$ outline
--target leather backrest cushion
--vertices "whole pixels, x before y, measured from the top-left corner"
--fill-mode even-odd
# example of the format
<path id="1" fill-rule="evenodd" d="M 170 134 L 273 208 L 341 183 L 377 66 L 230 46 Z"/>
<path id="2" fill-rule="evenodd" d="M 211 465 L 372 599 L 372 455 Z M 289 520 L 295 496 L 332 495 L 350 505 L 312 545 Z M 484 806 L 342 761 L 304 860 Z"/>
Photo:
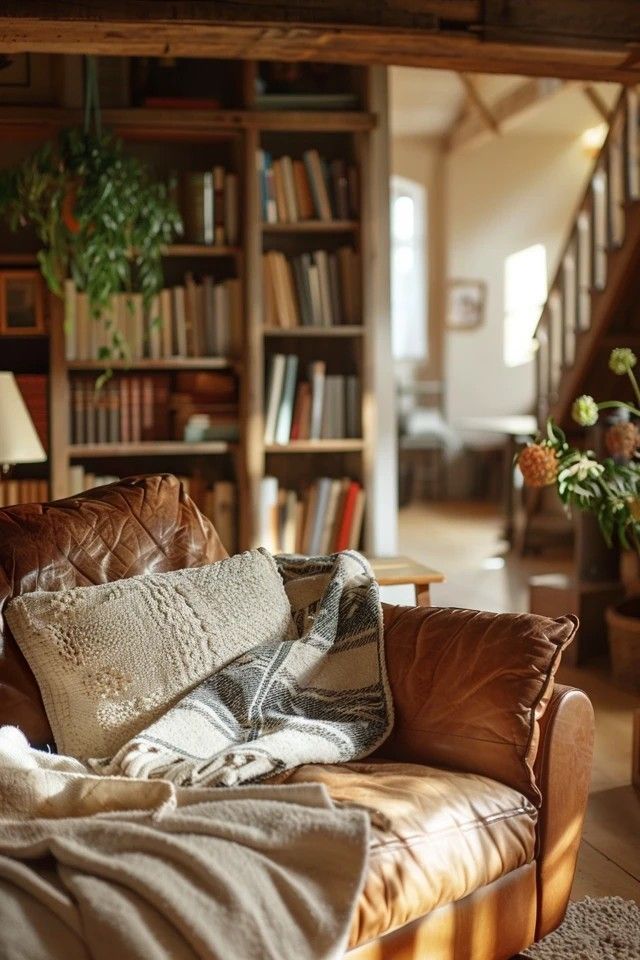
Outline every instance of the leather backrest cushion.
<path id="1" fill-rule="evenodd" d="M 412 762 L 418 762 L 486 775 L 519 790 L 534 803 L 541 801 L 533 771 L 539 737 L 538 723 L 552 694 L 554 676 L 564 647 L 571 641 L 579 623 L 571 615 L 555 620 L 530 614 L 499 614 L 452 608 L 418 608 L 384 606 L 385 652 L 395 711 L 394 732 L 378 752 L 383 757 Z"/>
<path id="2" fill-rule="evenodd" d="M 37 684 L 8 629 L 3 612 L 10 599 L 37 590 L 53 591 L 63 588 L 109 582 L 145 573 L 169 571 L 211 563 L 228 556 L 215 530 L 186 494 L 183 486 L 175 477 L 166 474 L 131 478 L 86 492 L 79 496 L 46 504 L 33 504 L 0 509 L 0 724 L 18 725 L 34 745 L 53 741 Z"/>

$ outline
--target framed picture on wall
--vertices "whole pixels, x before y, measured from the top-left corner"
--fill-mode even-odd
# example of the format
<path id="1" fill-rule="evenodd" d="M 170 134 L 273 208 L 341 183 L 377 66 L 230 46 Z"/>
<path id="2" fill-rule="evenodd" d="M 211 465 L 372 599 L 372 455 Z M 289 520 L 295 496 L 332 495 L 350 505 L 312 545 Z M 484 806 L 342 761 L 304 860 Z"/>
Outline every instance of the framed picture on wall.
<path id="1" fill-rule="evenodd" d="M 45 330 L 43 281 L 40 272 L 36 270 L 5 270 L 0 272 L 0 334 L 12 336 L 29 336 L 43 334 Z"/>
<path id="2" fill-rule="evenodd" d="M 446 325 L 449 330 L 465 330 L 474 329 L 482 325 L 484 318 L 486 295 L 486 283 L 481 280 L 454 279 L 449 281 L 447 291 Z"/>

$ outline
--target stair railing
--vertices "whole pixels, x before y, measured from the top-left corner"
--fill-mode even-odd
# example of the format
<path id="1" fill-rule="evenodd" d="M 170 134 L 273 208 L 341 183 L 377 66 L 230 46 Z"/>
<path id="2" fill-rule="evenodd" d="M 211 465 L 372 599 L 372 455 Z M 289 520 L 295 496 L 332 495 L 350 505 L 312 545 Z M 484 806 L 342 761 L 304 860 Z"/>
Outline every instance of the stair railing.
<path id="1" fill-rule="evenodd" d="M 639 137 L 640 109 L 637 89 L 629 87 L 623 91 L 612 113 L 607 137 L 597 157 L 585 191 L 579 202 L 575 216 L 534 335 L 536 363 L 537 416 L 542 425 L 557 401 L 564 373 L 575 363 L 580 341 L 592 328 L 592 294 L 605 288 L 607 281 L 608 253 L 623 244 L 625 235 L 625 204 L 640 197 L 640 156 Z"/>

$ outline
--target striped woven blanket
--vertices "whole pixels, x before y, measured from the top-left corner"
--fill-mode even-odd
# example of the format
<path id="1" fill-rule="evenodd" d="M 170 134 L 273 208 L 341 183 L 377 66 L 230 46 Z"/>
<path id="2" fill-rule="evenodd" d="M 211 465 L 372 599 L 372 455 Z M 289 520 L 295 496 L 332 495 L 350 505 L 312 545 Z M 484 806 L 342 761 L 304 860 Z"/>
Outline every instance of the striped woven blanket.
<path id="1" fill-rule="evenodd" d="M 378 588 L 367 560 L 353 550 L 326 557 L 277 556 L 275 560 L 291 604 L 292 618 L 289 633 L 276 642 L 245 652 L 191 691 L 156 721 L 122 747 L 113 758 L 88 761 L 96 772 L 140 778 L 167 779 L 179 785 L 228 786 L 257 781 L 305 763 L 338 763 L 365 757 L 384 741 L 393 724 L 393 706 L 384 661 L 382 615 Z"/>

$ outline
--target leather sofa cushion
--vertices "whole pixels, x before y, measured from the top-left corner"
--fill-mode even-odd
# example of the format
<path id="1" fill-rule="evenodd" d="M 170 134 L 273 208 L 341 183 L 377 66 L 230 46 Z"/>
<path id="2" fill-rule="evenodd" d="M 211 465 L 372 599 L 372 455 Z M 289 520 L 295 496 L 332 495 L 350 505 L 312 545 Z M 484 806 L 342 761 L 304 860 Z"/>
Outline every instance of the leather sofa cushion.
<path id="1" fill-rule="evenodd" d="M 168 571 L 211 563 L 225 558 L 227 554 L 210 522 L 202 516 L 177 479 L 169 474 L 128 479 L 89 491 L 80 496 L 47 504 L 20 505 L 0 510 L 0 723 L 18 725 L 34 745 L 53 742 L 52 736 L 37 685 L 6 624 L 3 611 L 11 598 L 37 590 L 51 590 L 113 581 L 144 573 Z"/>
<path id="2" fill-rule="evenodd" d="M 537 810 L 520 792 L 485 777 L 417 765 L 378 761 L 330 766 L 307 765 L 277 778 L 279 782 L 319 782 L 325 784 L 334 800 L 374 809 L 369 866 L 365 885 L 352 921 L 350 948 L 383 935 L 439 907 L 458 900 L 534 859 Z"/>
<path id="3" fill-rule="evenodd" d="M 540 798 L 533 771 L 539 737 L 539 722 L 553 690 L 553 680 L 562 651 L 574 636 L 578 620 L 569 616 L 554 620 L 530 614 L 500 614 L 453 608 L 385 607 L 385 654 L 395 710 L 395 729 L 376 754 L 389 759 L 443 766 L 484 775 L 513 787 L 538 805 Z"/>

